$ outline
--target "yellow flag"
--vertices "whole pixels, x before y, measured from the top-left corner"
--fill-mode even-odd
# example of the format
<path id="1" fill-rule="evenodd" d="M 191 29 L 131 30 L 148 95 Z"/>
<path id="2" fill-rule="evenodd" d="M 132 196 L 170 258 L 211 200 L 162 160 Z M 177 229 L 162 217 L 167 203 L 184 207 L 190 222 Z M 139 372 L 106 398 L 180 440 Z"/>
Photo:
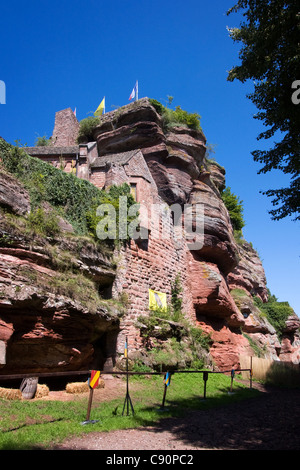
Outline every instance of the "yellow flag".
<path id="1" fill-rule="evenodd" d="M 165 309 L 167 308 L 167 300 L 166 293 L 162 293 L 157 291 L 154 291 L 149 289 L 149 307 L 152 311 L 154 308 L 154 310 L 158 308 Z"/>
<path id="2" fill-rule="evenodd" d="M 97 109 L 94 113 L 94 116 L 100 116 L 103 112 L 105 109 L 105 96 L 99 105 Z"/>

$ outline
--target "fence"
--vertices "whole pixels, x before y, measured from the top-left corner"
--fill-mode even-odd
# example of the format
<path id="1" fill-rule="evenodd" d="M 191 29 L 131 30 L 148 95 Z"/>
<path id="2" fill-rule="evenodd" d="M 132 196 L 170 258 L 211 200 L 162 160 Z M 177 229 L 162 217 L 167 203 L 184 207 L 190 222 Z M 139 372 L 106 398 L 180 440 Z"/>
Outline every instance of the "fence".
<path id="1" fill-rule="evenodd" d="M 300 365 L 281 361 L 274 361 L 270 359 L 246 356 L 240 355 L 240 363 L 241 369 L 249 365 L 249 361 L 251 361 L 251 367 L 253 376 L 256 380 L 260 380 L 268 384 L 276 385 L 295 386 L 300 385 Z M 249 371 L 243 371 L 241 376 L 245 379 L 249 379 Z"/>
<path id="2" fill-rule="evenodd" d="M 164 388 L 162 404 L 160 409 L 164 410 L 167 389 L 170 384 L 172 375 L 177 374 L 199 373 L 203 375 L 204 390 L 203 393 L 203 399 L 206 399 L 206 385 L 208 380 L 209 374 L 223 374 L 230 373 L 231 377 L 231 381 L 230 392 L 232 392 L 233 380 L 236 373 L 248 372 L 250 383 L 250 388 L 252 388 L 252 376 L 251 369 L 241 369 L 235 370 L 233 369 L 220 372 L 199 370 L 178 370 L 163 372 L 138 372 L 128 371 L 128 366 L 126 371 L 105 371 L 101 372 L 101 375 L 126 375 L 126 394 L 124 402 L 122 415 L 124 415 L 125 408 L 127 407 L 127 417 L 130 410 L 134 415 L 134 410 L 129 392 L 129 376 L 142 375 L 148 376 L 155 375 L 164 375 Z M 32 378 L 34 375 L 36 378 L 45 377 L 52 377 L 77 376 L 81 375 L 88 377 L 90 393 L 89 396 L 86 420 L 82 424 L 96 423 L 96 420 L 90 420 L 90 414 L 92 406 L 94 388 L 97 386 L 100 375 L 100 371 L 90 370 L 84 371 L 74 371 L 64 372 L 20 374 L 0 375 L 0 381 Z M 128 364 L 128 356 L 127 358 L 127 366 Z"/>
<path id="3" fill-rule="evenodd" d="M 164 409 L 165 400 L 168 386 L 170 385 L 172 375 L 183 373 L 203 374 L 204 390 L 203 398 L 206 399 L 206 385 L 208 380 L 209 374 L 227 373 L 231 373 L 231 381 L 230 392 L 232 392 L 233 379 L 236 372 L 241 373 L 249 371 L 250 388 L 252 388 L 252 357 L 248 363 L 249 367 L 242 368 L 237 370 L 232 369 L 223 371 L 222 372 L 198 370 L 178 370 L 162 372 L 137 372 L 129 371 L 128 366 L 128 338 L 126 337 L 124 352 L 124 357 L 126 360 L 126 372 L 120 371 L 105 371 L 101 372 L 102 375 L 108 374 L 111 375 L 126 375 L 126 393 L 122 415 L 124 414 L 125 408 L 127 405 L 127 414 L 128 416 L 130 407 L 132 412 L 134 415 L 134 411 L 129 392 L 129 376 L 138 375 L 160 375 L 164 374 L 164 391 L 161 409 Z M 92 422 L 89 420 L 93 397 L 93 392 L 97 385 L 100 377 L 100 371 L 92 370 L 87 371 L 77 371 L 46 373 L 40 373 L 5 375 L 0 376 L 0 380 L 8 380 L 32 378 L 33 376 L 37 378 L 42 377 L 55 377 L 71 375 L 82 375 L 89 376 L 89 385 L 90 393 L 86 420 L 81 424 L 86 424 Z"/>

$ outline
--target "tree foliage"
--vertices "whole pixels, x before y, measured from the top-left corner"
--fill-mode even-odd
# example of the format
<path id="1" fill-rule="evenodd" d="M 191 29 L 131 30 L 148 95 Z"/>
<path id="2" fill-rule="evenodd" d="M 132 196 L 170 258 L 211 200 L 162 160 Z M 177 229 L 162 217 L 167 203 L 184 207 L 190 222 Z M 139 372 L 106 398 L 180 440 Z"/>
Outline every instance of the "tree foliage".
<path id="1" fill-rule="evenodd" d="M 256 150 L 252 152 L 255 161 L 263 164 L 258 173 L 265 173 L 275 169 L 280 170 L 290 177 L 290 185 L 284 188 L 271 189 L 262 193 L 273 198 L 272 203 L 275 208 L 270 211 L 273 220 L 278 220 L 290 215 L 294 216 L 296 221 L 300 219 L 300 163 L 299 158 L 300 148 L 299 125 L 300 105 L 296 105 L 292 99 L 293 91 L 292 87 L 294 82 L 300 78 L 300 68 L 299 64 L 300 54 L 299 42 L 300 26 L 300 10 L 298 0 L 239 0 L 228 12 L 228 14 L 242 10 L 245 21 L 241 23 L 239 28 L 229 29 L 230 35 L 234 42 L 240 42 L 242 46 L 239 55 L 241 63 L 229 71 L 228 80 L 232 81 L 236 79 L 243 83 L 247 80 L 254 80 L 254 91 L 247 97 L 257 106 L 258 112 L 254 117 L 262 121 L 267 130 L 258 135 L 257 139 L 274 139 L 273 147 L 268 150 Z"/>
<path id="2" fill-rule="evenodd" d="M 230 218 L 234 231 L 241 231 L 245 224 L 243 216 L 243 208 L 242 201 L 234 194 L 232 192 L 230 187 L 226 187 L 221 194 L 222 199 L 229 213 Z"/>
<path id="3" fill-rule="evenodd" d="M 294 312 L 292 308 L 288 302 L 279 302 L 277 298 L 268 291 L 269 295 L 267 303 L 263 303 L 261 299 L 255 296 L 255 303 L 258 308 L 266 315 L 269 322 L 275 329 L 279 339 L 281 340 L 283 335 L 286 328 L 286 322 L 289 316 L 293 316 Z"/>

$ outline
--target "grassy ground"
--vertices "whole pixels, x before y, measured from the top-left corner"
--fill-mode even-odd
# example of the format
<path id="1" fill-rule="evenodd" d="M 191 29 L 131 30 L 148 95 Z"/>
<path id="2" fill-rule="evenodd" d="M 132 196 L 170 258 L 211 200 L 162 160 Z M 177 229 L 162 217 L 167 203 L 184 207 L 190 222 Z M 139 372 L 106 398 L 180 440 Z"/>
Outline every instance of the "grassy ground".
<path id="1" fill-rule="evenodd" d="M 0 450 L 34 449 L 40 446 L 46 447 L 70 437 L 93 431 L 106 431 L 152 425 L 165 417 L 176 416 L 182 416 L 189 411 L 197 409 L 205 409 L 230 403 L 257 395 L 259 392 L 233 381 L 233 394 L 229 393 L 231 378 L 221 374 L 209 374 L 206 389 L 206 400 L 203 399 L 204 385 L 202 374 L 174 374 L 167 390 L 164 412 L 160 410 L 163 398 L 164 386 L 162 376 L 157 376 L 137 378 L 131 377 L 129 383 L 129 391 L 134 410 L 134 416 L 130 410 L 128 417 L 126 407 L 123 417 L 122 413 L 125 396 L 108 402 L 93 403 L 89 420 L 99 420 L 96 424 L 81 424 L 86 420 L 88 403 L 86 397 L 74 401 L 64 402 L 59 401 L 27 400 L 18 401 L 0 400 Z"/>

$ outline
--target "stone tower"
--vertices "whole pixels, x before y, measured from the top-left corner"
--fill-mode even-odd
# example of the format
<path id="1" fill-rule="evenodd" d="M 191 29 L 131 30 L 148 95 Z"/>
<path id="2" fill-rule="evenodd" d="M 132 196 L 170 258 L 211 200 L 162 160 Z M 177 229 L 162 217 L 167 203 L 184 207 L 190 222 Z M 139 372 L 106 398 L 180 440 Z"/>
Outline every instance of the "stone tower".
<path id="1" fill-rule="evenodd" d="M 70 107 L 61 111 L 56 112 L 55 119 L 55 124 L 52 137 L 52 144 L 57 147 L 68 147 L 76 145 L 77 143 L 76 141 L 79 129 L 79 123 L 74 113 Z"/>

